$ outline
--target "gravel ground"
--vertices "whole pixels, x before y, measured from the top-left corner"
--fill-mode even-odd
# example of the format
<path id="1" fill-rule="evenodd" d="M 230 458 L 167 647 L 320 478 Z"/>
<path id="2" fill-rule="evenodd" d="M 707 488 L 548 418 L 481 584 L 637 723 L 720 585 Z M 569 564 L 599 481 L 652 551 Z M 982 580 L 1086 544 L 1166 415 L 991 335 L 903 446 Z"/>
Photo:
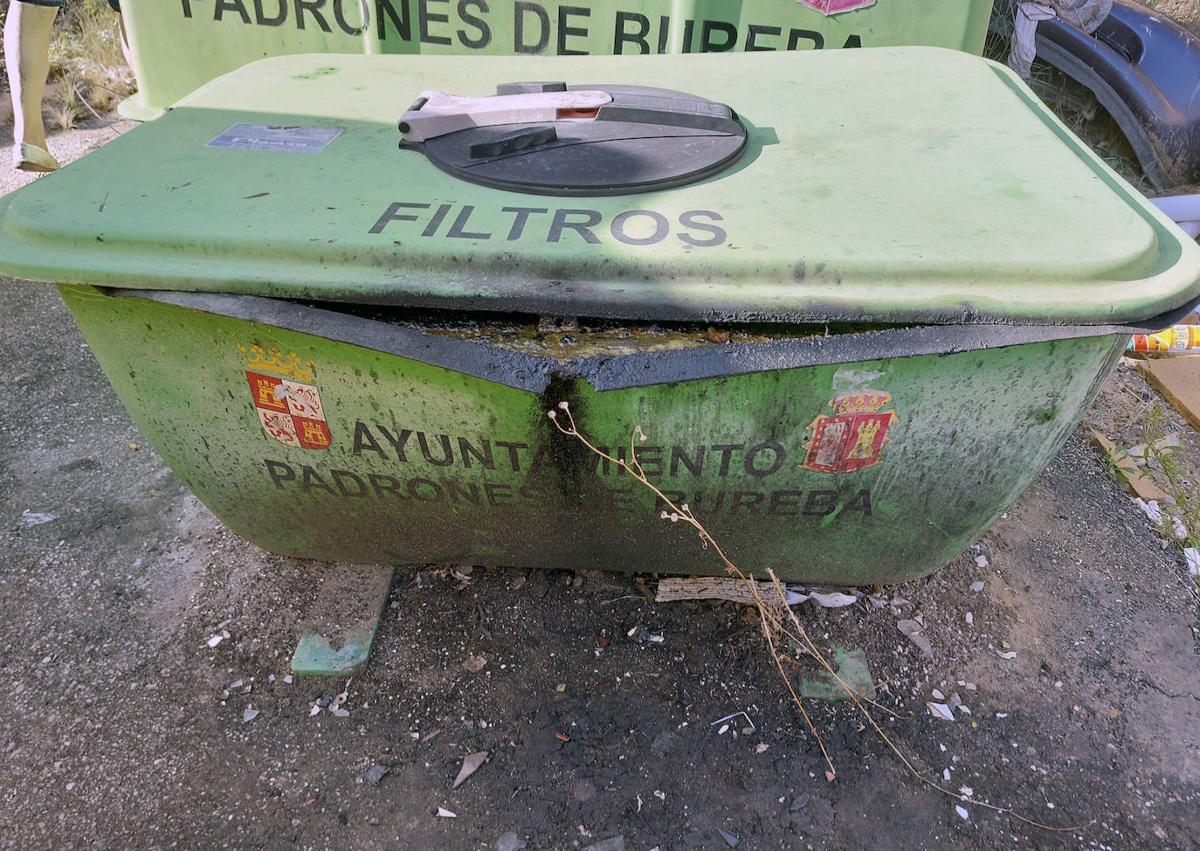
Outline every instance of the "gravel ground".
<path id="1" fill-rule="evenodd" d="M 370 667 L 352 681 L 286 680 L 289 653 L 325 582 L 345 582 L 348 569 L 272 556 L 236 538 L 191 497 L 131 424 L 52 288 L 0 280 L 0 642 L 0 688 L 9 722 L 0 729 L 0 848 L 208 848 L 584 848 L 620 836 L 604 848 L 1194 848 L 1200 845 L 1200 662 L 1195 589 L 1177 552 L 1165 546 L 1108 476 L 1100 456 L 1077 435 L 1009 512 L 973 549 L 925 580 L 887 589 L 883 608 L 800 609 L 806 627 L 822 645 L 860 649 L 879 684 L 880 721 L 917 769 L 966 798 L 953 800 L 914 779 L 850 706 L 808 701 L 839 776 L 828 784 L 822 755 L 783 691 L 752 618 L 731 603 L 648 604 L 629 575 L 474 568 L 468 582 L 419 566 L 399 569 Z M 952 721 L 934 720 L 925 708 L 935 691 L 966 706 Z M 932 659 L 899 632 L 897 621 L 921 616 Z M 450 788 L 465 755 L 485 751 L 489 760 L 458 789 Z M 980 806 L 979 799 L 1011 807 L 1030 819 L 1079 832 L 1048 831 Z M 347 717 L 311 709 L 345 690 Z"/>

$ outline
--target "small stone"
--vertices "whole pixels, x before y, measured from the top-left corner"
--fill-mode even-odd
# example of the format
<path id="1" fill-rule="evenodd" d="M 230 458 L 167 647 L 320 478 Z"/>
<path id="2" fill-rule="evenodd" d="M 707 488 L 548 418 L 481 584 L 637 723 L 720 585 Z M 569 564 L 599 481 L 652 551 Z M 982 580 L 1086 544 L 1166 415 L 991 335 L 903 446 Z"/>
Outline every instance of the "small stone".
<path id="1" fill-rule="evenodd" d="M 27 509 L 22 512 L 21 520 L 24 527 L 29 528 L 34 526 L 52 522 L 57 519 L 57 515 L 47 512 L 35 512 Z"/>
<path id="2" fill-rule="evenodd" d="M 623 835 L 617 835 L 592 844 L 585 847 L 582 851 L 625 851 L 625 844 Z"/>
<path id="3" fill-rule="evenodd" d="M 252 721 L 259 715 L 259 710 L 250 707 L 246 707 L 243 712 L 242 719 L 244 723 Z"/>
<path id="4" fill-rule="evenodd" d="M 739 843 L 738 838 L 733 834 L 719 827 L 717 827 L 718 832 L 725 843 L 730 848 L 737 848 Z"/>
<path id="5" fill-rule="evenodd" d="M 661 733 L 654 739 L 650 746 L 650 749 L 657 757 L 664 758 L 677 747 L 681 740 L 677 734 L 669 730 Z"/>
<path id="6" fill-rule="evenodd" d="M 985 582 L 981 580 L 970 583 L 970 591 L 977 593 L 982 591 L 985 586 Z"/>
<path id="7" fill-rule="evenodd" d="M 593 800 L 596 796 L 597 790 L 593 784 L 586 780 L 581 779 L 576 781 L 573 785 L 572 793 L 575 800 L 581 802 L 585 802 Z"/>
<path id="8" fill-rule="evenodd" d="M 494 846 L 495 851 L 520 851 L 528 846 L 527 844 L 516 832 L 510 831 L 502 834 L 498 837 Z"/>
<path id="9" fill-rule="evenodd" d="M 832 836 L 835 815 L 832 804 L 827 800 L 821 797 L 808 798 L 806 792 L 802 796 L 805 801 L 804 807 L 797 807 L 794 803 L 790 813 L 789 822 L 792 831 L 800 835 L 815 838 Z"/>
<path id="10" fill-rule="evenodd" d="M 386 775 L 390 773 L 390 767 L 379 764 L 373 764 L 362 774 L 362 779 L 367 783 L 373 786 L 377 786 Z"/>

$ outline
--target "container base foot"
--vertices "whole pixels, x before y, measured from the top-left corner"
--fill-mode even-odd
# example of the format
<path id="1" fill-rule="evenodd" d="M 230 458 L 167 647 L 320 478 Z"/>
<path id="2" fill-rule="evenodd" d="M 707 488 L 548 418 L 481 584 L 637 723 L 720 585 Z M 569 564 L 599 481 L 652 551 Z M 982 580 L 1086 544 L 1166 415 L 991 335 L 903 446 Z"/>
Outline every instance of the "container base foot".
<path id="1" fill-rule="evenodd" d="M 393 567 L 357 565 L 338 565 L 329 567 L 317 599 L 294 651 L 291 663 L 292 672 L 298 676 L 351 676 L 361 671 L 367 663 L 395 572 Z M 347 593 L 347 588 L 353 588 L 353 593 Z"/>

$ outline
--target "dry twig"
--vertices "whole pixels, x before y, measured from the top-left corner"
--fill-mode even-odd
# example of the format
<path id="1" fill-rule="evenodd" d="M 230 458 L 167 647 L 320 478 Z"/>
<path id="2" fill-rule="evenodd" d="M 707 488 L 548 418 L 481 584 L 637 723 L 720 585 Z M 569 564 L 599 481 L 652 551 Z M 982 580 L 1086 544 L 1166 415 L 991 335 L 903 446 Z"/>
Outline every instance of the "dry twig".
<path id="1" fill-rule="evenodd" d="M 660 518 L 673 523 L 682 521 L 695 529 L 703 546 L 715 554 L 728 574 L 743 582 L 758 612 L 760 628 L 774 663 L 794 703 L 817 742 L 827 766 L 826 779 L 831 783 L 836 777 L 836 771 L 820 734 L 784 668 L 784 659 L 795 662 L 788 654 L 780 654 L 779 647 L 783 639 L 790 639 L 832 676 L 876 733 L 896 756 L 912 776 L 925 785 L 957 800 L 964 800 L 960 793 L 943 786 L 920 771 L 899 748 L 872 716 L 864 702 L 890 713 L 889 709 L 860 695 L 841 677 L 809 635 L 787 602 L 785 588 L 771 568 L 766 571 L 775 594 L 775 599 L 766 599 L 760 592 L 760 584 L 741 570 L 728 556 L 718 542 L 695 516 L 687 504 L 677 504 L 648 479 L 637 457 L 637 442 L 647 439 L 640 425 L 636 426 L 630 440 L 629 461 L 619 459 L 599 448 L 579 431 L 567 402 L 563 401 L 546 413 L 559 432 L 577 440 L 591 452 L 629 474 L 635 481 L 655 494 L 661 504 L 669 507 L 660 512 Z M 974 805 L 1010 816 L 1034 827 L 1053 832 L 1081 832 L 1079 826 L 1055 827 L 1021 815 L 1010 808 L 989 803 L 973 797 L 965 800 Z"/>

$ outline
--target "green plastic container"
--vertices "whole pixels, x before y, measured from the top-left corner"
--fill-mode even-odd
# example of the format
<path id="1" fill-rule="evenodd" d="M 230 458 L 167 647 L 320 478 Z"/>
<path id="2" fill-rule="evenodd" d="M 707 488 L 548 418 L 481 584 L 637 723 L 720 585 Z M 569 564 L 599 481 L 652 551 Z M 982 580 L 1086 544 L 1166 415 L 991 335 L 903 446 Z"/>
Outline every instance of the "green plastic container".
<path id="1" fill-rule="evenodd" d="M 538 54 L 553 55 L 767 51 L 907 45 L 939 46 L 981 53 L 993 0 L 874 0 L 603 0 L 561 3 L 542 0 L 223 0 L 122 0 L 122 10 L 139 92 L 121 105 L 122 114 L 139 120 L 149 118 L 212 79 L 254 61 L 271 56 L 315 52 L 359 54 L 494 55 Z"/>
<path id="2" fill-rule="evenodd" d="M 960 552 L 1001 513 L 1057 451 L 1136 328 L 1161 327 L 1200 296 L 1200 249 L 1075 138 L 1006 68 L 963 53 L 925 47 L 818 53 L 556 58 L 292 56 L 266 60 L 229 75 L 79 162 L 0 200 L 0 272 L 57 283 L 105 372 L 151 444 L 203 501 L 237 533 L 274 552 L 334 561 L 464 563 L 702 573 L 720 569 L 690 531 L 662 520 L 653 495 L 555 430 L 545 414 L 565 401 L 592 441 L 627 459 L 631 445 L 658 486 L 693 509 L 741 567 L 797 580 L 852 584 L 901 580 L 927 573 Z M 598 115 L 476 129 L 398 148 L 397 119 L 428 120 L 440 91 L 487 97 L 499 83 L 564 80 L 659 116 L 610 142 L 572 143 L 574 133 L 606 132 Z M 552 173 L 584 194 L 560 195 L 483 185 L 517 176 L 535 182 Z M 600 161 L 614 185 L 638 180 L 640 192 L 578 189 Z M 708 103 L 621 88 L 647 84 L 712 100 Z"/>

